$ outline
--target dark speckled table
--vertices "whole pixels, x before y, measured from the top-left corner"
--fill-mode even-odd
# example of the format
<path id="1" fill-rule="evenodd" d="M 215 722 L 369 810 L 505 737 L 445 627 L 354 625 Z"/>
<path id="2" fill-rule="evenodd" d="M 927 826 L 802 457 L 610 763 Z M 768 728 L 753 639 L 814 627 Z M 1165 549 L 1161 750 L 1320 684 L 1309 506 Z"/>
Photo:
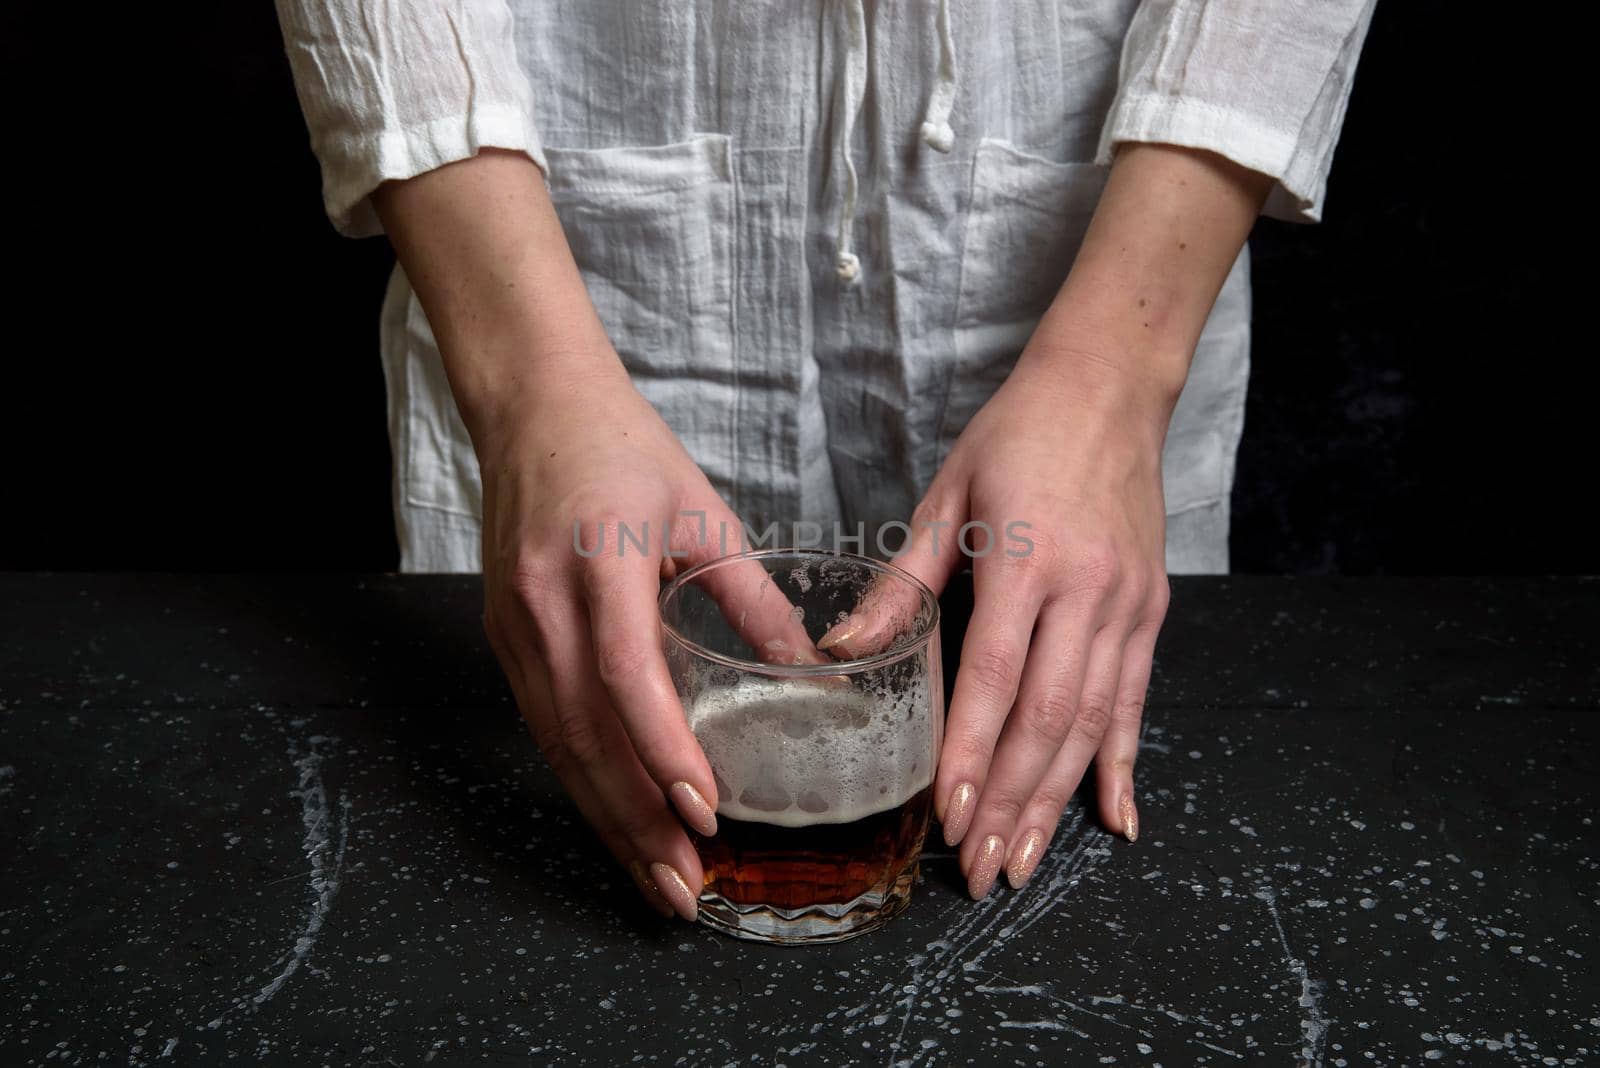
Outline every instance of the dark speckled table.
<path id="1" fill-rule="evenodd" d="M 309 1065 L 478 1061 L 575 1064 L 1308 1064 L 1600 1064 L 1597 838 L 1592 821 L 1600 706 L 1600 581 L 1179 579 L 1158 663 L 1139 771 L 1144 838 L 1129 847 L 1073 807 L 1032 884 L 973 905 L 962 897 L 951 857 L 930 852 L 912 909 L 883 932 L 839 945 L 796 950 L 741 943 L 649 914 L 583 829 L 525 734 L 479 638 L 477 581 L 451 578 L 0 576 L 0 1064 L 266 1061 Z"/>

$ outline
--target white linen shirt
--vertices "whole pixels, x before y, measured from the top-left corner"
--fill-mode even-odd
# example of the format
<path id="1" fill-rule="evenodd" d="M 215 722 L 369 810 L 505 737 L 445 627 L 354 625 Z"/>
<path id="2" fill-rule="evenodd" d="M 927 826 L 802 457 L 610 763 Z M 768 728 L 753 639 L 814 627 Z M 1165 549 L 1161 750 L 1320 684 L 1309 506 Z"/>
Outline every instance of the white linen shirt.
<path id="1" fill-rule="evenodd" d="M 962 428 L 1004 379 L 1070 267 L 1120 142 L 1161 142 L 1210 150 L 1275 179 L 1267 214 L 1316 221 L 1372 0 L 767 0 L 276 0 L 332 223 L 349 236 L 381 231 L 369 196 L 381 181 L 412 177 L 488 147 L 525 151 L 540 167 L 597 310 L 631 375 L 731 506 L 754 530 L 801 521 L 872 533 L 909 515 Z M 473 452 L 452 400 L 431 329 L 402 272 L 395 270 L 380 321 L 403 570 L 477 570 L 482 493 Z M 1248 379 L 1250 307 L 1247 253 L 1239 257 L 1206 324 L 1162 456 L 1171 573 L 1227 571 L 1228 502 Z"/>

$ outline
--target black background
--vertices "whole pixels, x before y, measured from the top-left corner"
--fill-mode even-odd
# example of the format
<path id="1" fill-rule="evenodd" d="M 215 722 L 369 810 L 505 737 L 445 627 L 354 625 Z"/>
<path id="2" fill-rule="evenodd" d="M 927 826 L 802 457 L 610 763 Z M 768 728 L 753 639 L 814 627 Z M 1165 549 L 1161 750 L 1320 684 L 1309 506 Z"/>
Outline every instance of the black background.
<path id="1" fill-rule="evenodd" d="M 0 365 L 0 568 L 386 570 L 396 566 L 376 314 L 392 256 L 383 241 L 339 239 L 321 214 L 318 179 L 270 5 L 229 3 L 123 14 L 139 25 L 115 26 L 88 12 L 76 26 L 34 4 L 0 14 L 12 148 L 6 170 L 8 355 Z M 1580 331 L 1593 312 L 1571 279 L 1588 274 L 1588 195 L 1575 154 L 1584 134 L 1557 106 L 1566 95 L 1544 73 L 1559 27 L 1522 18 L 1473 19 L 1455 3 L 1385 0 L 1372 23 L 1320 227 L 1261 222 L 1254 236 L 1256 296 L 1254 372 L 1234 500 L 1234 569 L 1302 573 L 1590 573 L 1598 570 L 1586 505 L 1593 483 L 1592 342 Z"/>

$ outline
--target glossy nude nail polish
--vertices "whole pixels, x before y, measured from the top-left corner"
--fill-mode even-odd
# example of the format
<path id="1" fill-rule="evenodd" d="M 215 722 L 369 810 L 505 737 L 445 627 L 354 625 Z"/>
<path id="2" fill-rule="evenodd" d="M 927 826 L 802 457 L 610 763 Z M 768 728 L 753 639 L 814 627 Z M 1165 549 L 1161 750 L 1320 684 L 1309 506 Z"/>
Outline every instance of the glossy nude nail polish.
<path id="1" fill-rule="evenodd" d="M 677 912 L 661 893 L 643 864 L 636 860 L 629 864 L 629 870 L 648 906 L 654 911 L 666 918 L 672 917 Z"/>
<path id="2" fill-rule="evenodd" d="M 688 825 L 701 835 L 709 837 L 717 833 L 717 823 L 715 811 L 698 790 L 685 780 L 672 784 L 668 792 L 674 806 Z"/>
<path id="3" fill-rule="evenodd" d="M 1036 869 L 1043 855 L 1044 837 L 1041 831 L 1036 828 L 1029 831 L 1014 851 L 1006 868 L 1007 879 L 1012 888 L 1017 889 L 1021 888 Z"/>
<path id="4" fill-rule="evenodd" d="M 697 915 L 697 897 L 679 872 L 671 866 L 657 861 L 649 866 L 649 873 L 654 884 L 680 917 L 687 921 L 693 922 Z"/>
<path id="5" fill-rule="evenodd" d="M 977 901 L 989 895 L 1005 857 L 1005 841 L 999 835 L 989 835 L 982 843 L 970 869 L 968 880 L 969 895 Z"/>
<path id="6" fill-rule="evenodd" d="M 952 791 L 943 817 L 943 834 L 946 845 L 952 847 L 958 844 L 966 832 L 971 820 L 976 793 L 972 783 L 963 782 Z"/>

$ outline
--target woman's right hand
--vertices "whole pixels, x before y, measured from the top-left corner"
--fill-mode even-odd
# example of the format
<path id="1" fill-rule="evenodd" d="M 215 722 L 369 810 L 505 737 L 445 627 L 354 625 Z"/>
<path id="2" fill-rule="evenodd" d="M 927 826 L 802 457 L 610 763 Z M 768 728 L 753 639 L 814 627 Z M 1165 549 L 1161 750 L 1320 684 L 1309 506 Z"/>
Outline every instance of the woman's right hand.
<path id="1" fill-rule="evenodd" d="M 662 652 L 657 602 L 661 578 L 721 553 L 719 531 L 737 538 L 737 520 L 660 416 L 635 389 L 613 355 L 600 372 L 567 378 L 530 409 L 509 416 L 475 433 L 483 481 L 483 554 L 486 632 L 534 738 L 575 803 L 657 912 L 694 919 L 702 869 L 678 817 L 701 834 L 715 834 L 717 790 L 711 769 L 688 726 Z M 635 540 L 622 540 L 624 525 Z"/>
<path id="2" fill-rule="evenodd" d="M 702 833 L 714 830 L 717 798 L 713 775 L 688 726 L 665 665 L 656 600 L 664 563 L 682 568 L 721 551 L 720 530 L 735 540 L 742 529 L 653 407 L 635 390 L 593 307 L 535 163 L 522 154 L 486 149 L 477 156 L 379 187 L 372 199 L 437 339 L 452 391 L 477 453 L 483 482 L 483 557 L 488 635 L 530 729 L 567 791 L 658 912 L 693 918 L 703 872 L 675 811 Z M 574 548 L 573 524 L 581 524 L 586 552 L 595 546 L 597 523 L 605 528 L 604 550 L 587 557 Z M 647 551 L 617 541 L 621 522 L 638 538 L 648 521 Z"/>

